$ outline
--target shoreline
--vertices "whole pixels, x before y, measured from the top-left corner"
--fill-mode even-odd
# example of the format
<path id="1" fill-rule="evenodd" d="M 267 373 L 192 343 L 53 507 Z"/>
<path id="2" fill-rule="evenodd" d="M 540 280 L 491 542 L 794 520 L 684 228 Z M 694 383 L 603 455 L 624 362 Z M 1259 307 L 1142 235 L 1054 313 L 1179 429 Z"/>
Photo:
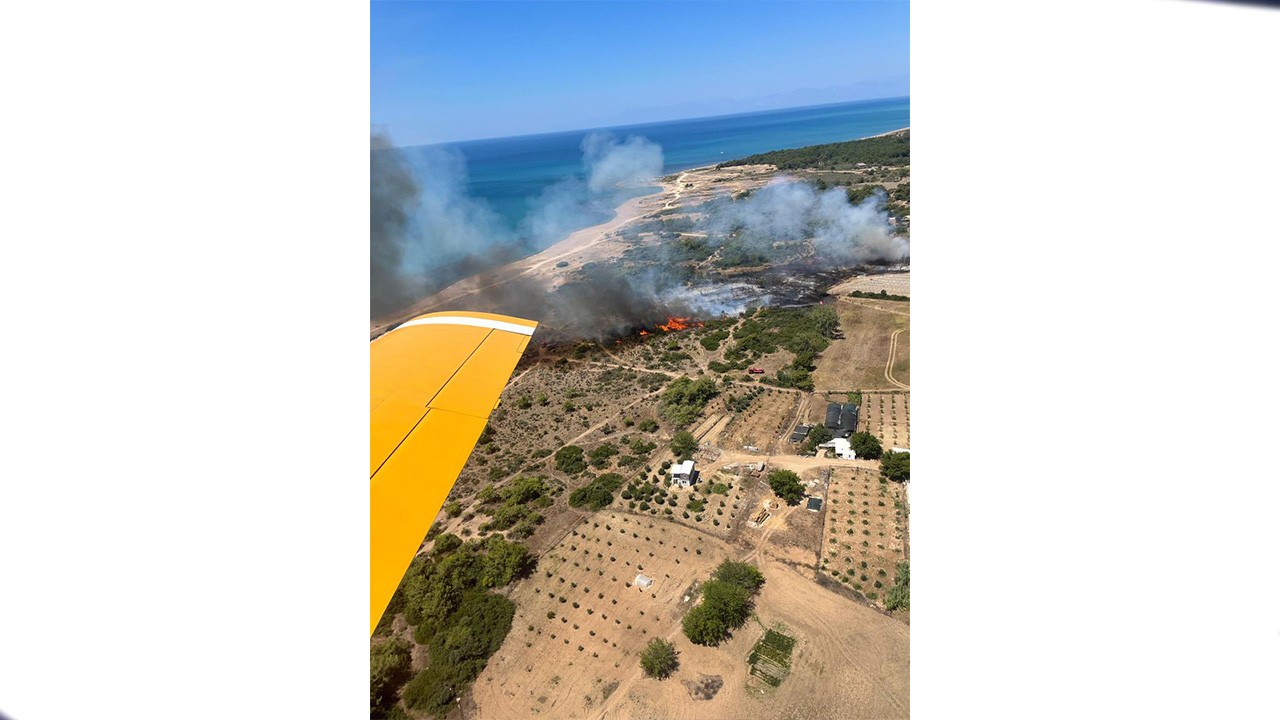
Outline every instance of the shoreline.
<path id="1" fill-rule="evenodd" d="M 604 241 L 607 235 L 643 216 L 642 206 L 644 200 L 664 194 L 661 188 L 657 192 L 630 198 L 617 207 L 612 218 L 601 223 L 574 231 L 564 238 L 531 255 L 457 281 L 401 310 L 371 321 L 371 339 L 418 315 L 431 312 L 442 305 L 524 276 L 543 272 L 568 256 L 583 252 Z"/>
<path id="2" fill-rule="evenodd" d="M 674 189 L 679 198 L 679 188 L 667 188 L 667 183 L 676 184 L 683 173 L 716 169 L 725 160 L 673 171 L 654 179 L 659 183 L 659 191 L 630 198 L 617 207 L 612 218 L 601 223 L 574 231 L 564 238 L 531 255 L 459 280 L 417 301 L 406 308 L 371 320 L 370 333 L 371 340 L 415 316 L 431 312 L 446 304 L 521 277 L 540 274 L 551 276 L 555 264 L 574 254 L 585 252 L 605 242 L 608 235 L 645 215 L 641 208 L 645 200 L 663 196 L 669 190 Z M 908 126 L 882 133 L 853 139 L 860 140 L 884 136 L 908 130 Z"/>

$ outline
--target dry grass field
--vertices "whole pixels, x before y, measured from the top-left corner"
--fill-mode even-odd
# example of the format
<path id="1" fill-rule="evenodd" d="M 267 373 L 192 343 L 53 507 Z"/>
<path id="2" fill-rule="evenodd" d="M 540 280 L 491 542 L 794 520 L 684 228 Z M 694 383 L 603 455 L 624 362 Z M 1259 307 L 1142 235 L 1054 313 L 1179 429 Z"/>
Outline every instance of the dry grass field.
<path id="1" fill-rule="evenodd" d="M 841 717 L 908 717 L 908 642 L 906 626 L 819 586 L 790 567 L 763 556 L 755 560 L 767 578 L 756 605 L 757 622 L 752 620 L 717 648 L 695 646 L 684 637 L 679 623 L 696 597 L 696 587 L 721 560 L 741 554 L 725 542 L 666 521 L 605 510 L 581 523 L 541 560 L 532 577 L 518 584 L 510 595 L 518 607 L 511 633 L 474 685 L 472 718 L 734 718 L 739 717 L 832 718 L 831 707 L 840 708 Z M 767 626 L 782 625 L 797 641 L 791 674 L 776 690 L 748 681 L 746 657 Z M 652 637 L 668 638 L 680 652 L 680 668 L 663 682 L 643 677 L 638 666 L 638 653 Z M 684 682 L 717 675 L 724 684 L 710 700 L 694 700 Z M 633 584 L 639 571 L 654 579 L 653 587 L 642 591 Z"/>
<path id="2" fill-rule="evenodd" d="M 834 295 L 844 295 L 854 291 L 877 293 L 884 291 L 888 294 L 893 295 L 910 296 L 910 272 L 865 275 L 857 275 L 831 288 L 829 292 Z"/>
<path id="3" fill-rule="evenodd" d="M 875 471 L 862 468 L 841 468 L 832 471 L 829 483 L 824 526 L 825 538 L 821 566 L 823 572 L 882 606 L 884 593 L 893 585 L 897 564 L 907 558 L 907 511 L 904 488 L 898 483 L 883 481 Z"/>
<path id="4" fill-rule="evenodd" d="M 834 341 L 820 356 L 813 377 L 816 392 L 896 388 L 909 384 L 910 373 L 909 350 L 909 303 L 851 298 L 841 298 L 834 305 L 840 319 L 843 338 Z M 891 350 L 894 356 L 890 376 L 886 378 L 886 366 L 889 362 Z"/>
<path id="5" fill-rule="evenodd" d="M 862 408 L 859 420 L 859 430 L 868 432 L 878 437 L 886 450 L 893 447 L 910 449 L 910 392 L 881 392 L 879 393 L 864 393 Z"/>

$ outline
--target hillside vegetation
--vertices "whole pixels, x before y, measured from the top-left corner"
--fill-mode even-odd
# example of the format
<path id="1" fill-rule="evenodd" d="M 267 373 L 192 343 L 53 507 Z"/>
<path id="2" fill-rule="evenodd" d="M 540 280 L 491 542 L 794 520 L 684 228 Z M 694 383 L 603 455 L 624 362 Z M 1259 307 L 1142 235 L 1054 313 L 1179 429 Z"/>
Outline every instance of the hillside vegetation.
<path id="1" fill-rule="evenodd" d="M 771 164 L 782 170 L 809 169 L 848 169 L 859 163 L 884 166 L 904 166 L 910 164 L 910 130 L 905 130 L 883 136 L 851 141 L 812 146 L 788 150 L 777 150 L 722 163 L 718 167 L 761 164 Z"/>

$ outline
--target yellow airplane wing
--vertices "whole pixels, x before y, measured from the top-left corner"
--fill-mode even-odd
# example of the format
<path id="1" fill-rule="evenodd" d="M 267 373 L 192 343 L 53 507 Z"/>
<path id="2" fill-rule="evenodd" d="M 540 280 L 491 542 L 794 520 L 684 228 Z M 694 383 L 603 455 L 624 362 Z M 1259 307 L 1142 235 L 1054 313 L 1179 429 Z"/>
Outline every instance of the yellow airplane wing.
<path id="1" fill-rule="evenodd" d="M 534 321 L 484 313 L 452 312 L 421 315 L 371 341 L 371 635 L 473 448 L 537 325 Z"/>

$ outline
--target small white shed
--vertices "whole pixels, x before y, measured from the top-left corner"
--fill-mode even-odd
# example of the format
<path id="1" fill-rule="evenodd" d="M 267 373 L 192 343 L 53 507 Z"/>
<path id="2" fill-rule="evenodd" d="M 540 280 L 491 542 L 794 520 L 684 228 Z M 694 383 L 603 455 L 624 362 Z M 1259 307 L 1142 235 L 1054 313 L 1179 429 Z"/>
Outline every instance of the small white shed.
<path id="1" fill-rule="evenodd" d="M 653 579 L 643 574 L 638 574 L 635 579 L 635 585 L 642 590 L 650 588 L 653 583 Z"/>

